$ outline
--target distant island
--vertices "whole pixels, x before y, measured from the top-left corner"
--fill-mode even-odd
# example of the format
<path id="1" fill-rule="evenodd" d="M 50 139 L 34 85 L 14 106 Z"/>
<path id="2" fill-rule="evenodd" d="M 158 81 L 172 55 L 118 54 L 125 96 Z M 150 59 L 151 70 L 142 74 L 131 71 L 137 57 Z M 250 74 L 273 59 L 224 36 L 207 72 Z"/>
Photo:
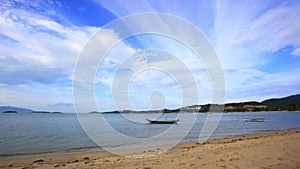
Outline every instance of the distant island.
<path id="1" fill-rule="evenodd" d="M 261 102 L 256 101 L 252 101 L 232 103 L 227 103 L 223 105 L 219 104 L 211 104 L 197 105 L 187 106 L 175 109 L 150 110 L 141 111 L 129 110 L 120 110 L 105 112 L 96 112 L 98 111 L 89 112 L 90 114 L 99 113 L 105 114 L 120 113 L 175 113 L 180 112 L 193 113 L 197 112 L 201 113 L 205 113 L 210 111 L 213 106 L 215 111 L 216 112 L 220 111 L 225 112 L 247 112 L 270 111 L 300 111 L 300 94 L 292 95 L 287 97 L 279 98 L 274 98 L 265 100 Z M 63 112 L 36 111 L 29 109 L 17 107 L 7 106 L 2 106 L 0 109 L 0 113 L 55 113 L 59 114 Z"/>
<path id="2" fill-rule="evenodd" d="M 4 106 L 0 107 L 0 113 L 59 113 L 57 114 L 61 113 L 63 112 L 56 112 L 42 111 L 38 111 L 30 109 L 17 107 L 11 106 Z"/>

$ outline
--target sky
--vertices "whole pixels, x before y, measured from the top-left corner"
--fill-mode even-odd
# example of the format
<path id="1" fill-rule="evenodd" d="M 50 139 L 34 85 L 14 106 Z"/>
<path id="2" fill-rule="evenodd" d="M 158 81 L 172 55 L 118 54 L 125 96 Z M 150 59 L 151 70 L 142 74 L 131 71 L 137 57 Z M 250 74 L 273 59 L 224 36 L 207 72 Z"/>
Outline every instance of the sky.
<path id="1" fill-rule="evenodd" d="M 254 100 L 261 101 L 268 98 L 281 97 L 300 93 L 300 24 L 299 20 L 300 12 L 300 1 L 266 0 L 262 1 L 238 0 L 231 1 L 211 0 L 171 1 L 149 0 L 114 1 L 104 0 L 40 0 L 35 1 L 19 0 L 0 0 L 0 106 L 16 106 L 39 110 L 74 112 L 73 85 L 74 73 L 78 59 L 91 38 L 101 30 L 101 45 L 105 46 L 116 40 L 121 41 L 112 48 L 97 66 L 97 71 L 94 77 L 94 97 L 101 111 L 107 111 L 133 108 L 139 110 L 167 108 L 175 108 L 188 105 L 212 103 L 212 83 L 205 66 L 189 48 L 182 43 L 166 36 L 150 34 L 138 35 L 123 39 L 112 29 L 104 28 L 108 23 L 129 15 L 149 12 L 169 14 L 183 19 L 192 24 L 204 34 L 214 48 L 224 71 L 225 83 L 225 102 L 246 101 Z M 128 85 L 126 96 L 130 101 L 131 107 L 124 104 L 122 98 L 124 93 L 114 86 L 122 86 L 122 77 L 127 76 L 125 72 L 130 72 L 133 77 Z M 194 92 L 194 88 L 185 83 L 190 74 L 193 79 L 197 89 L 199 100 L 188 99 L 182 104 L 182 95 Z M 147 49 L 159 49 L 165 51 L 157 55 L 147 51 Z M 149 69 L 139 70 L 144 66 L 161 68 L 159 69 Z M 92 111 L 87 103 L 82 111 Z M 140 23 L 143 27 L 148 21 Z M 183 84 L 183 89 L 177 84 Z"/>

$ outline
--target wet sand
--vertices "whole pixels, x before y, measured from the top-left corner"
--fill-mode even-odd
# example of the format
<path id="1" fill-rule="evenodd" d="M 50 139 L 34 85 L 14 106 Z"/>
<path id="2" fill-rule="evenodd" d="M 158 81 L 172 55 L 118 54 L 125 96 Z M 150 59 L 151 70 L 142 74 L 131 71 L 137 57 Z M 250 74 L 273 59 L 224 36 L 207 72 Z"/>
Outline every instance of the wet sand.
<path id="1" fill-rule="evenodd" d="M 220 139 L 210 140 L 203 143 L 197 143 L 193 142 L 180 144 L 168 151 L 161 154 L 146 158 L 129 158 L 112 154 L 107 152 L 96 152 L 61 155 L 52 155 L 0 161 L 0 168 L 21 168 L 25 169 L 36 168 L 119 168 L 129 169 L 136 168 L 146 169 L 159 168 L 209 168 L 207 169 L 216 168 L 256 168 L 285 169 L 300 168 L 300 129 L 294 129 L 296 130 L 276 131 L 257 134 L 243 135 Z M 159 154 L 160 148 L 146 148 L 131 151 L 127 150 L 128 153 L 132 153 L 141 157 L 147 156 L 147 154 Z"/>

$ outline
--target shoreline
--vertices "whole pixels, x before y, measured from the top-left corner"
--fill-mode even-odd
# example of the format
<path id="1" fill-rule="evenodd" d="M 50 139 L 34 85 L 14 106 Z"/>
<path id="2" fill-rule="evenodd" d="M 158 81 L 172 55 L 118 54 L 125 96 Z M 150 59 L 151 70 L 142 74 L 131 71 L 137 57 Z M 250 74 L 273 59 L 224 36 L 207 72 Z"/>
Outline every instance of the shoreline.
<path id="1" fill-rule="evenodd" d="M 8 159 L 0 160 L 0 168 L 20 168 L 24 167 L 31 168 L 53 168 L 57 167 L 62 168 L 113 168 L 142 168 L 146 167 L 155 168 L 221 168 L 239 168 L 258 167 L 281 168 L 288 166 L 287 168 L 300 168 L 300 162 L 298 158 L 300 155 L 300 129 L 294 129 L 278 131 L 269 131 L 261 133 L 241 135 L 209 140 L 202 143 L 192 142 L 180 143 L 168 151 L 160 154 L 161 149 L 157 148 L 146 148 L 126 150 L 120 150 L 120 152 L 139 155 L 141 157 L 145 157 L 148 153 L 156 156 L 144 158 L 128 158 L 123 156 L 119 156 L 106 151 L 94 152 L 84 152 L 68 154 L 52 154 L 12 159 Z"/>
<path id="2" fill-rule="evenodd" d="M 49 156 L 54 156 L 67 155 L 78 154 L 91 153 L 95 152 L 99 153 L 106 152 L 106 150 L 105 150 L 100 147 L 96 145 L 92 147 L 89 147 L 70 148 L 58 151 L 38 152 L 16 153 L 18 154 L 0 154 L 0 161 L 21 159 L 38 157 Z M 214 138 L 209 138 L 206 142 L 212 141 L 214 140 L 230 138 L 234 137 L 255 135 L 257 134 L 273 132 L 284 131 L 295 130 L 299 129 L 300 131 L 300 128 L 289 128 L 291 129 L 277 130 L 269 130 L 261 131 L 253 133 L 243 134 L 234 135 L 218 137 Z M 144 147 L 140 148 L 134 148 L 136 149 L 129 148 L 121 149 L 116 152 L 121 151 L 141 150 L 150 148 L 152 147 Z M 185 141 L 182 140 L 178 145 L 190 143 L 197 143 L 197 141 L 189 141 L 185 140 Z M 167 144 L 163 144 L 158 146 L 157 147 L 169 146 Z"/>

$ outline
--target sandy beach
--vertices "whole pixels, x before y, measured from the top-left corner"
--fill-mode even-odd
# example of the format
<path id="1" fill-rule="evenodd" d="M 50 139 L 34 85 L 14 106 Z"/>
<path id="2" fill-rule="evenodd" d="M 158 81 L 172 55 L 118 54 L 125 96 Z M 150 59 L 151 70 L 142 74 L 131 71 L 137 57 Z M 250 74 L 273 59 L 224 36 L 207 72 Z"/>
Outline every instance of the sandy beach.
<path id="1" fill-rule="evenodd" d="M 268 168 L 272 169 L 287 168 L 300 168 L 300 128 L 295 130 L 275 131 L 257 134 L 243 135 L 220 139 L 210 140 L 203 143 L 183 143 L 162 154 L 146 158 L 129 158 L 112 154 L 107 152 L 97 152 L 57 155 L 51 155 L 35 157 L 12 159 L 14 160 L 1 160 L 0 168 L 21 168 L 25 169 L 36 168 L 118 168 L 130 169 L 135 168 L 147 169 L 156 168 L 229 168 Z M 160 149 L 147 148 L 142 150 L 130 151 L 130 153 L 136 153 L 141 155 L 149 153 L 154 153 Z"/>

